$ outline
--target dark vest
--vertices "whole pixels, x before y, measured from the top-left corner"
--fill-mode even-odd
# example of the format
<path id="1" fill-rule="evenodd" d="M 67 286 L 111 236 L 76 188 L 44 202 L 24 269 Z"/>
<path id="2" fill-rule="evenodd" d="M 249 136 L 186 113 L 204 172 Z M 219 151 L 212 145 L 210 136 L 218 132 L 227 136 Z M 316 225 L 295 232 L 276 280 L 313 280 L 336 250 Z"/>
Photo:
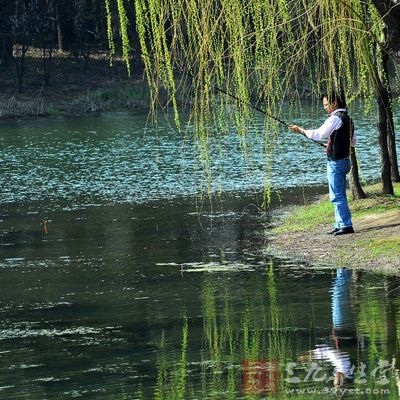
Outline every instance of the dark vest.
<path id="1" fill-rule="evenodd" d="M 354 125 L 352 119 L 348 115 L 346 111 L 342 111 L 335 114 L 337 116 L 342 120 L 342 124 L 340 128 L 334 131 L 330 136 L 326 150 L 327 157 L 330 161 L 334 160 L 339 160 L 344 158 L 349 157 L 350 153 L 351 142 L 354 132 Z"/>

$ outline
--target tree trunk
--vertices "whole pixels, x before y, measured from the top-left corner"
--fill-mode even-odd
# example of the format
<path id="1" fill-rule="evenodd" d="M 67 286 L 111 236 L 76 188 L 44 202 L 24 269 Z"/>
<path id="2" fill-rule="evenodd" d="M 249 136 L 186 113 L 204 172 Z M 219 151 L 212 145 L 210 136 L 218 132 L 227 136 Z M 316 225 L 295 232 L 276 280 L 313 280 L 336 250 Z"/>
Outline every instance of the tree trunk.
<path id="1" fill-rule="evenodd" d="M 389 83 L 388 62 L 389 57 L 387 53 L 381 53 L 381 65 L 379 69 L 380 73 L 380 78 L 386 91 L 385 96 L 389 101 L 385 104 L 386 111 L 387 125 L 387 134 L 388 148 L 391 165 L 391 174 L 393 182 L 400 182 L 400 177 L 398 165 L 397 153 L 396 148 L 395 135 L 393 115 L 393 111 L 392 107 L 393 101 Z"/>
<path id="2" fill-rule="evenodd" d="M 359 179 L 358 165 L 355 148 L 351 146 L 351 152 L 350 157 L 351 167 L 349 179 L 350 190 L 351 190 L 353 200 L 358 199 L 364 199 L 367 197 L 361 186 Z"/>
<path id="3" fill-rule="evenodd" d="M 381 81 L 376 82 L 378 111 L 378 124 L 379 140 L 381 163 L 381 180 L 383 188 L 383 193 L 393 195 L 394 193 L 393 186 L 391 178 L 391 166 L 388 145 L 387 117 L 386 106 L 389 100 L 387 96 L 387 91 Z"/>
<path id="4" fill-rule="evenodd" d="M 390 53 L 398 64 L 400 64 L 400 8 L 398 0 L 373 0 L 373 3 L 381 16 L 385 26 L 386 46 Z"/>
<path id="5" fill-rule="evenodd" d="M 26 59 L 26 54 L 28 50 L 29 46 L 24 45 L 20 45 L 20 47 L 19 51 L 17 50 L 19 54 L 19 56 L 17 55 L 14 59 L 15 66 L 16 70 L 18 85 L 18 90 L 20 94 L 22 92 L 24 76 L 25 75 Z"/>
<path id="6" fill-rule="evenodd" d="M 364 199 L 367 197 L 365 193 L 362 188 L 359 178 L 358 164 L 356 154 L 355 148 L 351 145 L 350 152 L 350 162 L 351 166 L 349 180 L 350 191 L 351 191 L 353 200 L 358 199 Z M 340 94 L 343 101 L 346 101 L 345 96 L 344 88 L 341 81 L 340 88 Z M 354 130 L 354 124 L 352 123 L 351 133 L 349 131 L 349 135 L 353 136 Z"/>
<path id="7" fill-rule="evenodd" d="M 390 277 L 388 276 L 384 278 L 385 306 L 385 328 L 387 348 L 387 354 L 398 354 L 399 352 L 398 329 L 397 331 L 398 323 L 398 307 L 397 298 L 399 287 L 399 281 L 397 277 Z M 398 357 L 395 357 L 395 368 L 398 369 L 400 365 Z"/>
<path id="8" fill-rule="evenodd" d="M 46 49 L 46 44 L 42 42 L 43 65 L 43 82 L 44 86 L 48 86 L 50 85 L 51 77 L 51 69 L 52 59 L 53 49 L 50 44 L 48 49 Z"/>
<path id="9" fill-rule="evenodd" d="M 55 2 L 55 7 L 57 23 L 57 28 L 58 46 L 60 51 L 70 50 L 72 47 L 73 40 L 72 7 L 70 0 L 59 0 Z"/>

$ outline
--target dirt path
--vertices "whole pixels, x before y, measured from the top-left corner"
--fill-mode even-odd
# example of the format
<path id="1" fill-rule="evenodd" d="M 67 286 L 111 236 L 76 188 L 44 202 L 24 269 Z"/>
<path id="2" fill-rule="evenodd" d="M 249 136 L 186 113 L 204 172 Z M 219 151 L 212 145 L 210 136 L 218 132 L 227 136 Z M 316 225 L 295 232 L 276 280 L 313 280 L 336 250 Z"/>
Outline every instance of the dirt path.
<path id="1" fill-rule="evenodd" d="M 365 268 L 377 271 L 383 271 L 389 273 L 400 273 L 400 259 L 375 250 L 377 241 L 385 241 L 385 243 L 397 243 L 400 239 L 400 209 L 396 209 L 359 217 L 354 222 L 355 234 L 339 236 L 328 235 L 327 233 L 332 227 L 324 226 L 309 232 L 299 232 L 278 234 L 271 239 L 270 246 L 272 245 L 273 252 L 279 256 L 297 258 L 317 264 L 330 265 L 339 267 Z"/>

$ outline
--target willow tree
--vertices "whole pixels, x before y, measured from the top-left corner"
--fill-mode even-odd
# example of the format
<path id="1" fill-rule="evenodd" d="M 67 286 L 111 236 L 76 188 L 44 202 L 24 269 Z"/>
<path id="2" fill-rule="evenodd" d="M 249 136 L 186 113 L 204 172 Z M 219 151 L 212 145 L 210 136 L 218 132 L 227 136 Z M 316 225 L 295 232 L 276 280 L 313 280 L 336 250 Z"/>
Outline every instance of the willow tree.
<path id="1" fill-rule="evenodd" d="M 399 71 L 400 67 L 400 11 L 399 2 L 396 0 L 373 0 L 374 4 L 377 9 L 382 21 L 384 33 L 383 42 L 384 47 L 387 51 L 383 53 L 383 74 L 387 76 L 387 68 L 389 57 L 394 60 L 394 61 Z M 388 128 L 390 141 L 389 144 L 389 150 L 391 158 L 392 174 L 392 179 L 398 182 L 400 181 L 400 175 L 397 161 L 397 157 L 395 143 L 395 136 L 393 118 L 390 113 L 391 110 L 388 110 L 389 118 L 389 124 Z M 389 89 L 388 97 L 391 98 L 391 94 Z M 386 86 L 390 89 L 389 85 Z"/>
<path id="2" fill-rule="evenodd" d="M 384 44 L 387 51 L 397 64 L 400 66 L 400 8 L 398 0 L 372 0 L 381 18 L 384 27 L 385 33 L 385 42 Z"/>
<path id="3" fill-rule="evenodd" d="M 343 87 L 349 104 L 359 97 L 369 100 L 373 98 L 377 80 L 376 55 L 377 49 L 381 44 L 378 38 L 384 31 L 383 20 L 371 0 L 142 0 L 134 0 L 136 30 L 139 40 L 140 50 L 151 92 L 153 106 L 157 104 L 161 86 L 165 88 L 173 105 L 176 125 L 180 128 L 180 118 L 177 100 L 176 70 L 180 71 L 181 77 L 190 76 L 192 96 L 191 113 L 196 138 L 202 146 L 202 157 L 206 164 L 209 154 L 210 123 L 229 124 L 233 118 L 241 136 L 246 137 L 247 129 L 252 123 L 251 104 L 262 105 L 267 114 L 265 120 L 265 151 L 267 160 L 272 160 L 276 142 L 281 132 L 276 121 L 268 115 L 280 115 L 283 99 L 289 99 L 300 102 L 304 81 L 312 82 L 311 90 L 313 95 Z M 129 68 L 128 40 L 126 10 L 127 2 L 116 0 L 118 4 L 123 41 L 124 55 Z M 236 107 L 234 113 L 229 113 L 233 99 Z M 227 92 L 229 96 L 220 96 L 221 91 Z M 108 8 L 111 0 L 105 0 Z M 391 188 L 383 188 L 389 193 Z"/>
<path id="4" fill-rule="evenodd" d="M 341 19 L 332 18 L 336 10 L 327 14 L 325 20 L 330 20 L 331 24 L 339 24 L 339 28 L 335 33 L 335 29 L 330 31 L 338 35 L 339 40 L 353 40 L 347 47 L 347 50 L 352 56 L 335 57 L 335 50 L 331 51 L 328 41 L 322 41 L 328 61 L 331 66 L 331 81 L 337 82 L 343 79 L 342 73 L 348 74 L 349 65 L 345 66 L 340 74 L 340 60 L 348 61 L 357 68 L 355 61 L 361 60 L 360 66 L 365 67 L 363 72 L 365 83 L 369 86 L 364 88 L 364 93 L 369 97 L 375 92 L 378 113 L 377 120 L 378 135 L 381 159 L 381 178 L 383 193 L 393 194 L 393 186 L 392 181 L 400 181 L 395 142 L 395 135 L 393 117 L 393 105 L 390 88 L 388 68 L 389 54 L 397 62 L 396 52 L 392 51 L 394 41 L 388 33 L 387 26 L 384 21 L 391 10 L 387 10 L 387 15 L 379 15 L 378 9 L 371 3 L 366 2 L 348 1 L 339 0 L 337 6 L 344 11 Z M 313 19 L 324 21 L 319 14 Z M 310 24 L 315 28 L 315 23 L 311 17 Z M 346 52 L 346 44 L 341 50 Z M 357 77 L 353 82 L 357 84 Z M 352 34 L 347 36 L 347 32 Z"/>

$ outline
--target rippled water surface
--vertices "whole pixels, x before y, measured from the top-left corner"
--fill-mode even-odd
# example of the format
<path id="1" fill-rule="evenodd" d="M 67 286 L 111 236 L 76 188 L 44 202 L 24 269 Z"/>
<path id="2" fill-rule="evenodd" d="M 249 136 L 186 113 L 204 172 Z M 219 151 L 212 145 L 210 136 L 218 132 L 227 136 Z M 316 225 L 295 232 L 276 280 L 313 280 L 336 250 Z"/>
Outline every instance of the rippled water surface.
<path id="1" fill-rule="evenodd" d="M 213 207 L 193 195 L 199 187 L 190 139 L 183 145 L 165 125 L 156 133 L 150 129 L 144 134 L 145 119 L 125 112 L 81 119 L 65 119 L 7 122 L 0 125 L 1 172 L 0 253 L 0 399 L 228 399 L 277 397 L 284 398 L 398 398 L 400 360 L 399 279 L 340 269 L 321 269 L 268 256 L 268 228 L 274 208 L 266 215 L 256 207 L 262 200 L 263 175 L 260 167 L 261 149 L 249 163 L 239 151 L 240 144 L 232 137 L 227 138 L 222 157 L 214 166 L 216 172 L 222 168 L 222 197 L 214 200 Z M 282 188 L 283 201 L 302 199 L 308 193 L 302 189 L 289 189 L 300 182 L 317 184 L 324 181 L 323 158 L 318 147 L 304 143 L 299 145 L 299 137 L 289 136 L 282 141 L 283 150 L 274 167 L 273 186 Z M 378 176 L 376 152 L 365 144 L 373 138 L 360 137 L 364 177 Z M 303 150 L 291 153 L 296 145 Z"/>
<path id="2" fill-rule="evenodd" d="M 194 143 L 191 134 L 176 133 L 165 121 L 159 121 L 158 130 L 150 126 L 146 115 L 138 115 L 131 113 L 107 113 L 92 117 L 79 118 L 39 119 L 31 121 L 0 121 L 0 155 L 1 169 L 0 182 L 2 203 L 42 201 L 57 205 L 63 202 L 71 206 L 93 204 L 112 204 L 116 202 L 134 203 L 173 197 L 197 194 L 207 186 L 212 191 L 260 191 L 264 187 L 266 174 L 271 177 L 271 187 L 283 188 L 325 183 L 325 172 L 324 149 L 308 140 L 284 130 L 279 131 L 272 163 L 265 163 L 264 149 L 266 145 L 262 118 L 254 114 L 254 126 L 246 139 L 241 141 L 233 128 L 231 133 L 222 137 L 213 131 L 209 138 L 211 180 L 206 183 L 204 165 L 197 155 L 201 150 Z M 376 179 L 379 175 L 379 156 L 374 115 L 366 116 L 357 107 L 353 115 L 357 127 L 358 143 L 358 153 L 362 177 L 367 180 Z M 311 108 L 308 112 L 316 118 L 294 118 L 295 122 L 308 127 L 318 126 L 325 116 Z M 243 146 L 247 146 L 247 152 L 243 152 Z"/>

